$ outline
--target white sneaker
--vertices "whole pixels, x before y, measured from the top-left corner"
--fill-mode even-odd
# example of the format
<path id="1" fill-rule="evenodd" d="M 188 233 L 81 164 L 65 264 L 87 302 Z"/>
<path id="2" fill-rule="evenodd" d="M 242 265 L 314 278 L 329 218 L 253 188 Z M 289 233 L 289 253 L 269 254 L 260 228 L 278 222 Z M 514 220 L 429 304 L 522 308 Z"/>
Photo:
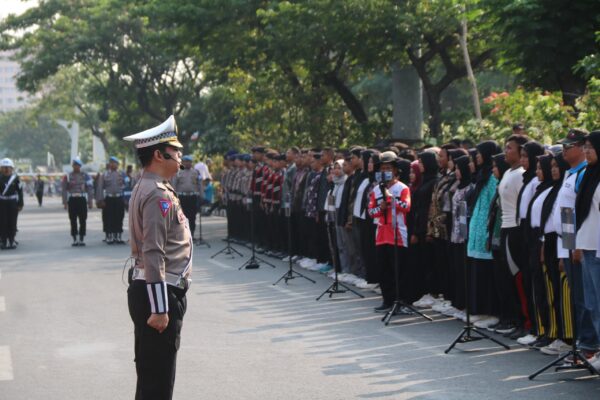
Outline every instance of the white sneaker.
<path id="1" fill-rule="evenodd" d="M 477 322 L 485 319 L 489 317 L 485 315 L 470 315 L 470 322 L 474 324 L 475 323 Z"/>
<path id="2" fill-rule="evenodd" d="M 454 315 L 455 314 L 459 312 L 459 310 L 452 306 L 451 306 L 441 311 L 442 316 L 443 315 L 449 317 L 453 317 Z"/>
<path id="3" fill-rule="evenodd" d="M 530 344 L 534 343 L 538 338 L 535 336 L 531 334 L 527 334 L 527 335 L 517 339 L 517 343 L 521 344 L 522 345 L 527 346 Z"/>
<path id="4" fill-rule="evenodd" d="M 289 262 L 291 258 L 292 257 L 288 256 L 284 258 L 281 260 L 284 262 Z"/>
<path id="5" fill-rule="evenodd" d="M 347 274 L 344 278 L 343 283 L 352 284 L 361 278 L 359 278 L 356 276 L 352 274 Z"/>
<path id="6" fill-rule="evenodd" d="M 353 284 L 353 285 L 357 287 L 357 288 L 366 289 L 367 284 L 368 285 L 367 281 L 361 278 L 360 278 L 356 280 L 355 280 Z"/>
<path id="7" fill-rule="evenodd" d="M 493 316 L 482 320 L 480 320 L 474 323 L 474 326 L 481 329 L 485 329 L 489 327 L 490 326 L 497 324 L 499 321 L 499 319 Z"/>
<path id="8" fill-rule="evenodd" d="M 465 311 L 460 310 L 458 311 L 452 315 L 455 318 L 464 322 L 466 322 L 466 315 Z"/>
<path id="9" fill-rule="evenodd" d="M 540 351 L 545 354 L 552 355 L 558 355 L 568 351 L 572 348 L 560 339 L 556 339 L 549 345 L 541 348 Z"/>
<path id="10" fill-rule="evenodd" d="M 600 372 L 600 353 L 597 353 L 592 359 L 588 360 L 592 366 L 596 369 L 596 371 Z"/>
<path id="11" fill-rule="evenodd" d="M 433 311 L 441 313 L 442 312 L 446 309 L 452 306 L 450 301 L 444 301 L 439 301 L 435 303 L 432 307 L 432 309 Z"/>
<path id="12" fill-rule="evenodd" d="M 377 294 L 380 295 L 382 294 L 382 292 L 379 286 L 378 286 L 374 288 L 373 287 L 372 291 Z"/>
<path id="13" fill-rule="evenodd" d="M 436 299 L 433 296 L 429 294 L 425 294 L 422 298 L 415 302 L 413 304 L 414 307 L 425 308 L 430 307 L 434 304 Z"/>

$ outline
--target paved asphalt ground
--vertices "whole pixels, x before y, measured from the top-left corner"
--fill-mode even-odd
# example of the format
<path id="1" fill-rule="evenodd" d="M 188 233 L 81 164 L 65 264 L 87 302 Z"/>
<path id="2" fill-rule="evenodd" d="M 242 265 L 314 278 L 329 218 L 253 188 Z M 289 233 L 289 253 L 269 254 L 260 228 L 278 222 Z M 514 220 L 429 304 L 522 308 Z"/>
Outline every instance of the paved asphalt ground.
<path id="1" fill-rule="evenodd" d="M 319 273 L 307 272 L 318 284 L 296 279 L 288 284 L 272 285 L 285 271 L 285 263 L 273 260 L 277 269 L 264 265 L 258 270 L 237 270 L 250 253 L 247 249 L 241 249 L 245 257 L 233 259 L 221 256 L 211 261 L 210 256 L 224 246 L 225 219 L 217 217 L 204 219 L 204 235 L 213 248 L 195 248 L 194 282 L 188 294 L 189 306 L 184 322 L 175 393 L 176 399 L 473 399 L 513 398 L 526 399 L 600 399 L 600 378 L 594 378 L 581 371 L 544 374 L 532 382 L 525 377 L 553 358 L 513 345 L 509 352 L 483 341 L 464 345 L 445 356 L 443 351 L 461 329 L 461 323 L 435 314 L 435 322 L 409 317 L 396 318 L 390 326 L 384 327 L 372 310 L 381 300 L 370 291 L 364 300 L 349 296 L 324 297 L 320 302 L 314 300 L 331 282 Z M 26 207 L 19 219 L 19 249 L 0 252 L 0 400 L 67 399 L 133 399 L 135 382 L 132 327 L 126 304 L 126 287 L 121 278 L 123 266 L 128 256 L 128 246 L 102 244 L 99 210 L 91 210 L 86 248 L 71 248 L 68 220 L 57 199 L 49 199 L 43 208 L 35 207 L 33 198 L 26 198 Z"/>

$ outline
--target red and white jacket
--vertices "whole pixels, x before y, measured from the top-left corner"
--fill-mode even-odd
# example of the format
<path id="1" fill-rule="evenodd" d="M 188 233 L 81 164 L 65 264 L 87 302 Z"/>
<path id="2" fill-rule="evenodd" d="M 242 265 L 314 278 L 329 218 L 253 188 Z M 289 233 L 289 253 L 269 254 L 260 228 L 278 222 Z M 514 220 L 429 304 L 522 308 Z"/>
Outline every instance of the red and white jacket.
<path id="1" fill-rule="evenodd" d="M 380 185 L 374 187 L 370 195 L 370 200 L 368 210 L 369 214 L 373 219 L 377 219 L 376 242 L 377 246 L 386 244 L 390 245 L 394 245 L 393 219 L 392 200 L 391 196 L 395 198 L 396 209 L 395 211 L 397 224 L 396 225 L 398 235 L 397 242 L 398 246 L 404 247 L 408 247 L 408 234 L 406 220 L 406 216 L 410 210 L 411 200 L 409 187 L 398 181 L 387 190 L 392 195 L 386 197 L 387 208 L 385 212 L 381 210 L 380 204 L 384 201 Z"/>

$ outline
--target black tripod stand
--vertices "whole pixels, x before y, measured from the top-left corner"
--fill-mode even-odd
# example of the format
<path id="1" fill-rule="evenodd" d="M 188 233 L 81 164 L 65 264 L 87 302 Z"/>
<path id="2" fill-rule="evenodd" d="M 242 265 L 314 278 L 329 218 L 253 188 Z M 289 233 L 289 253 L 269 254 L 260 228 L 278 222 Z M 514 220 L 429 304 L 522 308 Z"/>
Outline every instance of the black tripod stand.
<path id="1" fill-rule="evenodd" d="M 465 293 L 466 305 L 465 309 L 466 315 L 466 324 L 458 336 L 445 351 L 446 355 L 459 343 L 467 343 L 487 339 L 508 350 L 511 349 L 507 345 L 492 337 L 479 329 L 472 324 L 470 318 L 470 277 L 470 266 L 466 259 L 466 254 L 464 254 L 463 264 L 465 267 L 464 282 L 465 280 Z M 461 222 L 461 233 L 466 243 L 467 233 L 467 223 L 466 214 L 467 216 L 466 202 L 459 207 L 459 211 L 465 218 L 458 218 Z"/>
<path id="2" fill-rule="evenodd" d="M 261 263 L 271 266 L 273 268 L 277 268 L 273 265 L 256 256 L 255 245 L 255 225 L 254 221 L 256 209 L 253 204 L 252 199 L 248 199 L 248 204 L 251 210 L 250 215 L 250 220 L 251 242 L 251 250 L 252 252 L 251 257 L 237 270 L 246 269 L 258 269 Z"/>
<path id="3" fill-rule="evenodd" d="M 392 219 L 392 227 L 394 231 L 394 254 L 393 259 L 394 263 L 395 295 L 395 300 L 392 307 L 385 315 L 382 319 L 382 322 L 387 326 L 394 315 L 403 314 L 402 309 L 408 309 L 412 313 L 416 314 L 430 321 L 434 320 L 410 305 L 404 302 L 400 298 L 400 291 L 399 286 L 400 282 L 399 275 L 400 275 L 398 261 L 399 261 L 398 252 L 398 232 L 397 225 L 396 202 L 395 196 L 391 195 Z"/>
<path id="4" fill-rule="evenodd" d="M 198 213 L 199 216 L 198 223 L 199 238 L 195 240 L 195 245 L 200 246 L 204 245 L 205 246 L 208 248 L 211 248 L 210 244 L 203 239 L 202 234 L 202 217 L 201 213 Z"/>
<path id="5" fill-rule="evenodd" d="M 293 254 L 292 243 L 292 229 L 291 216 L 290 201 L 289 197 L 285 199 L 284 208 L 285 212 L 285 216 L 287 220 L 287 243 L 289 258 L 289 270 L 272 285 L 277 285 L 283 279 L 287 285 L 288 281 L 297 278 L 303 278 L 313 283 L 317 282 L 309 278 L 293 269 L 292 252 Z"/>
<path id="6" fill-rule="evenodd" d="M 533 380 L 539 375 L 554 366 L 556 372 L 563 370 L 580 369 L 587 369 L 591 375 L 595 374 L 600 375 L 600 371 L 596 370 L 576 346 L 577 331 L 576 327 L 575 304 L 573 291 L 573 287 L 567 278 L 567 281 L 570 289 L 571 311 L 571 321 L 573 328 L 573 332 L 572 349 L 568 352 L 545 366 L 528 377 L 529 380 Z M 572 356 L 573 361 L 571 365 L 564 365 L 562 361 L 571 356 Z M 573 252 L 569 251 L 569 258 L 572 266 L 575 267 L 573 264 L 572 253 Z M 579 269 L 582 266 L 578 266 Z"/>
<path id="7" fill-rule="evenodd" d="M 227 225 L 227 234 L 225 239 L 226 243 L 226 246 L 222 249 L 210 257 L 212 259 L 221 254 L 229 255 L 232 257 L 230 258 L 235 258 L 235 254 L 240 255 L 238 256 L 243 257 L 243 254 L 242 254 L 238 251 L 231 245 L 231 241 L 229 233 L 229 222 Z M 228 213 L 227 217 L 228 219 L 232 217 Z"/>
<path id="8" fill-rule="evenodd" d="M 339 294 L 347 292 L 351 292 L 361 298 L 364 298 L 364 296 L 340 282 L 339 283 L 338 274 L 339 268 L 337 256 L 338 250 L 334 235 L 335 213 L 332 209 L 335 210 L 335 206 L 333 202 L 333 197 L 330 195 L 327 200 L 328 210 L 326 214 L 327 233 L 330 252 L 334 269 L 334 281 L 316 300 L 320 300 L 327 293 L 331 299 L 334 294 Z"/>

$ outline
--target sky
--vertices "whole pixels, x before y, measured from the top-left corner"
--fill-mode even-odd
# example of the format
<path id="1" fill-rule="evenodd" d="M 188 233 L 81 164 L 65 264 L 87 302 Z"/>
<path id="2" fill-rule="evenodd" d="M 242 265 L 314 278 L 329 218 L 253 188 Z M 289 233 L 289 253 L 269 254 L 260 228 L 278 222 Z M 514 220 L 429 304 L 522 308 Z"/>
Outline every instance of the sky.
<path id="1" fill-rule="evenodd" d="M 9 14 L 20 14 L 28 8 L 36 5 L 38 0 L 29 0 L 25 1 L 17 0 L 0 0 L 0 19 L 5 17 Z"/>

